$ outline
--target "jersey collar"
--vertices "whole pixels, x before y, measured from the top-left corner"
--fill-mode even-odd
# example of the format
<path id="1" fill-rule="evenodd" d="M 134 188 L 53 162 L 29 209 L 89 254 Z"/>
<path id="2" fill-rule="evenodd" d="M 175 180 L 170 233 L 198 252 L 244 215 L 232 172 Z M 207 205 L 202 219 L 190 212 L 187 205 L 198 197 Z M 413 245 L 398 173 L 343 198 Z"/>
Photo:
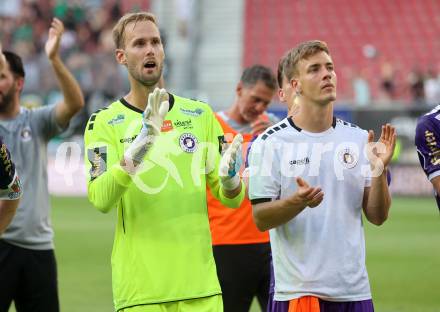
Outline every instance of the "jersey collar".
<path id="1" fill-rule="evenodd" d="M 125 106 L 131 110 L 142 114 L 143 112 L 142 110 L 132 105 L 125 100 L 126 99 L 122 97 L 119 101 Z M 172 107 L 173 109 L 174 101 L 174 96 L 170 93 L 168 93 L 169 97 L 169 110 L 167 111 L 171 111 Z"/>
<path id="2" fill-rule="evenodd" d="M 291 116 L 287 118 L 290 125 L 299 132 L 303 131 L 303 129 L 297 126 L 294 122 L 292 117 Z M 333 117 L 332 126 L 333 130 L 336 126 L 336 117 Z"/>

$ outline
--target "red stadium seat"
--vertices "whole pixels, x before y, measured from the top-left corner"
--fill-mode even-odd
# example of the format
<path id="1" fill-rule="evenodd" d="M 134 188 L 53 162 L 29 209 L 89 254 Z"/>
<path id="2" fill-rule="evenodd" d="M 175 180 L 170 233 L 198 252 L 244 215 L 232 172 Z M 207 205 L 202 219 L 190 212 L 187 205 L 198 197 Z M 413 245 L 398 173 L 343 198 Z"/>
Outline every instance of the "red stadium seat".
<path id="1" fill-rule="evenodd" d="M 246 0 L 245 13 L 243 67 L 257 62 L 271 66 L 275 69 L 279 59 L 287 50 L 304 40 L 319 39 L 326 41 L 330 47 L 336 66 L 339 80 L 338 95 L 341 100 L 349 98 L 351 93 L 350 76 L 338 71 L 342 68 L 361 69 L 368 66 L 370 74 L 369 79 L 373 94 L 377 96 L 379 92 L 381 61 L 388 60 L 398 71 L 398 78 L 403 84 L 409 72 L 415 68 L 427 69 L 431 63 L 435 65 L 440 63 L 440 56 L 437 52 L 440 48 L 440 1 L 434 0 L 381 0 L 359 1 L 342 0 L 328 1 L 324 0 L 304 1 L 276 0 Z M 379 54 L 375 59 L 367 59 L 363 53 L 363 47 L 368 44 L 374 46 Z"/>

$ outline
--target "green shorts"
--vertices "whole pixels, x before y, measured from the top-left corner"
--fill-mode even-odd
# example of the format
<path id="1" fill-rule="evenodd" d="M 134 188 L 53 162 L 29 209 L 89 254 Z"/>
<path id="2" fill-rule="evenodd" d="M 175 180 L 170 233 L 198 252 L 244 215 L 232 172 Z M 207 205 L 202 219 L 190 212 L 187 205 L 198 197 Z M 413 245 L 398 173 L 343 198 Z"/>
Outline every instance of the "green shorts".
<path id="1" fill-rule="evenodd" d="M 142 305 L 126 308 L 118 311 L 119 312 L 223 312 L 223 303 L 221 294 L 209 297 L 178 301 L 167 303 L 154 304 Z"/>

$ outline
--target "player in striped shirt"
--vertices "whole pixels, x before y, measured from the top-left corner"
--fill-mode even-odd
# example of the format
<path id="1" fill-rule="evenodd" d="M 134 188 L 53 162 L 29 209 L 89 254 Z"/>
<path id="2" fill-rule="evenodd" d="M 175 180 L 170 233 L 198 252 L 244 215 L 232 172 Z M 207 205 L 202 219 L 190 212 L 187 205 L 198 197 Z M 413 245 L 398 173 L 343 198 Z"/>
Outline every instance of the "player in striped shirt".
<path id="1" fill-rule="evenodd" d="M 298 100 L 300 107 L 298 113 L 269 128 L 252 145 L 249 164 L 249 197 L 253 205 L 254 219 L 261 230 L 270 229 L 270 235 L 275 274 L 275 303 L 270 309 L 279 312 L 300 307 L 308 311 L 342 311 L 373 312 L 373 306 L 367 272 L 365 266 L 365 246 L 362 222 L 362 211 L 370 222 L 379 225 L 386 220 L 391 201 L 385 169 L 391 159 L 395 144 L 395 129 L 389 125 L 383 126 L 380 140 L 381 152 L 368 148 L 374 139 L 374 135 L 333 116 L 333 103 L 336 98 L 336 76 L 333 63 L 326 44 L 319 41 L 309 41 L 299 45 L 288 54 L 284 69 Z"/>

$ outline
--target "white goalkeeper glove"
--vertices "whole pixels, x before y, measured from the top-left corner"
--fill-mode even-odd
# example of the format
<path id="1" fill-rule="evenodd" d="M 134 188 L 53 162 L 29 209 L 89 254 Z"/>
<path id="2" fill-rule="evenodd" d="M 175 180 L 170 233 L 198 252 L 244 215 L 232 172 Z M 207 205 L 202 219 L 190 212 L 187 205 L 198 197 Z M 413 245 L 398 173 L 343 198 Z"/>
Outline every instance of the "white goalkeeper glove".
<path id="1" fill-rule="evenodd" d="M 241 166 L 242 162 L 242 156 L 241 158 L 242 150 L 242 146 L 243 138 L 241 134 L 237 134 L 234 138 L 232 142 L 222 157 L 220 162 L 219 173 L 220 180 L 222 185 L 223 189 L 228 190 L 233 190 L 239 187 L 240 182 L 240 178 L 238 172 Z"/>
<path id="2" fill-rule="evenodd" d="M 143 114 L 142 125 L 143 123 L 142 129 L 130 146 L 129 146 L 124 155 L 124 159 L 127 165 L 132 169 L 142 162 L 144 157 L 155 141 L 156 136 L 160 135 L 161 128 L 165 117 L 169 109 L 169 96 L 165 89 L 156 88 L 153 92 L 149 94 L 147 106 Z"/>

